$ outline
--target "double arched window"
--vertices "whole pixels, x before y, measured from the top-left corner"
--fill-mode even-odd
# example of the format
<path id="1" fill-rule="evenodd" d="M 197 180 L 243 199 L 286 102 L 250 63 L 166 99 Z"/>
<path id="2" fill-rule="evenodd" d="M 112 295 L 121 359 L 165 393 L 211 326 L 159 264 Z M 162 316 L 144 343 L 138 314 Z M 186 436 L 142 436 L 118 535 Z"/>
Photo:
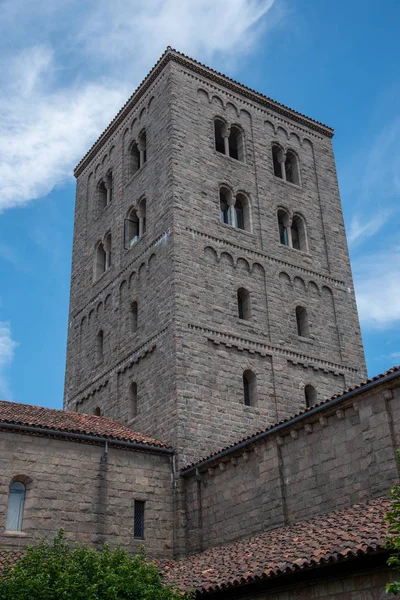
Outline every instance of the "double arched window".
<path id="1" fill-rule="evenodd" d="M 275 176 L 283 180 L 287 181 L 296 185 L 300 185 L 300 174 L 298 157 L 294 151 L 288 150 L 285 152 L 281 146 L 273 143 L 272 148 L 273 168 Z"/>
<path id="2" fill-rule="evenodd" d="M 250 217 L 249 202 L 247 197 L 243 193 L 239 193 L 234 196 L 229 188 L 222 187 L 220 190 L 220 221 L 225 224 L 230 225 L 239 229 L 250 231 Z"/>
<path id="3" fill-rule="evenodd" d="M 20 481 L 15 481 L 10 484 L 9 490 L 8 503 L 6 526 L 6 531 L 22 531 L 22 526 L 24 509 L 26 490 L 25 484 Z"/>
<path id="4" fill-rule="evenodd" d="M 280 243 L 284 245 L 298 250 L 307 251 L 307 238 L 304 220 L 299 214 L 295 214 L 291 219 L 289 213 L 283 209 L 279 209 L 277 214 L 278 222 L 278 227 Z"/>
<path id="5" fill-rule="evenodd" d="M 243 134 L 241 128 L 236 125 L 229 126 L 223 119 L 217 118 L 214 121 L 214 129 L 215 147 L 216 151 L 229 157 L 242 162 L 245 160 L 244 153 L 244 147 Z"/>

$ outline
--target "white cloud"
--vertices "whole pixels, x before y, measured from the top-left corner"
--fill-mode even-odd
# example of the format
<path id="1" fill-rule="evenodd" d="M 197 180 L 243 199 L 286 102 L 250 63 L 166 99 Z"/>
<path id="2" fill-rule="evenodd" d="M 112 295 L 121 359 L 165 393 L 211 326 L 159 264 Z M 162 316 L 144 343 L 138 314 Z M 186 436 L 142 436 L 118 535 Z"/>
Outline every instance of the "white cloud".
<path id="1" fill-rule="evenodd" d="M 382 211 L 382 212 L 376 214 L 370 219 L 363 221 L 358 214 L 353 216 L 348 233 L 348 240 L 350 245 L 355 246 L 361 243 L 363 243 L 378 232 L 388 220 L 390 213 Z"/>
<path id="2" fill-rule="evenodd" d="M 1 180 L 0 211 L 23 204 L 45 195 L 72 175 L 74 166 L 112 118 L 143 76 L 168 44 L 204 60 L 216 57 L 226 62 L 238 59 L 238 55 L 250 50 L 266 28 L 275 22 L 278 12 L 267 21 L 263 18 L 270 11 L 276 0 L 199 0 L 191 2 L 176 0 L 91 0 L 83 5 L 76 0 L 59 0 L 56 6 L 40 1 L 32 5 L 6 0 L 2 5 L 0 32 L 12 26 L 17 38 L 16 48 L 4 50 L 0 82 L 3 91 L 0 100 L 0 176 Z M 33 26 L 42 15 L 41 27 L 21 27 L 31 19 Z M 53 39 L 53 45 L 44 45 L 37 37 L 38 30 L 42 39 Z M 24 47 L 24 38 L 30 46 Z"/>
<path id="3" fill-rule="evenodd" d="M 357 302 L 360 320 L 362 325 L 369 328 L 388 328 L 400 323 L 400 280 L 399 276 L 400 270 L 400 246 L 371 254 L 368 254 L 353 261 L 353 270 Z"/>
<path id="4" fill-rule="evenodd" d="M 8 322 L 0 321 L 0 397 L 10 400 L 11 398 L 11 393 L 8 384 L 6 373 L 7 368 L 11 363 L 14 357 L 14 353 L 17 343 L 12 339 L 10 325 Z"/>

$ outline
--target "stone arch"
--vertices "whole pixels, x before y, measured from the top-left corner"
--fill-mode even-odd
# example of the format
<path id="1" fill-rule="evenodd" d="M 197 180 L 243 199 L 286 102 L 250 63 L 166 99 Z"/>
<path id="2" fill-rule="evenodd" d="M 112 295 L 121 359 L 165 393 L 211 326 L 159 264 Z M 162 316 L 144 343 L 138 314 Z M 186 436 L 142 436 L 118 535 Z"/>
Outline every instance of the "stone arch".
<path id="1" fill-rule="evenodd" d="M 308 284 L 308 290 L 311 296 L 314 296 L 319 297 L 320 295 L 319 287 L 318 286 L 314 281 L 310 281 Z"/>
<path id="2" fill-rule="evenodd" d="M 133 130 L 136 125 L 138 121 L 137 117 L 134 117 L 131 124 L 131 131 L 133 131 Z"/>
<path id="3" fill-rule="evenodd" d="M 305 282 L 301 277 L 297 276 L 294 277 L 293 285 L 294 289 L 297 293 L 304 294 L 306 293 L 306 286 Z"/>
<path id="4" fill-rule="evenodd" d="M 250 272 L 255 274 L 260 273 L 261 275 L 265 275 L 265 270 L 263 266 L 259 263 L 257 262 L 253 262 L 255 263 L 252 263 Z"/>
<path id="5" fill-rule="evenodd" d="M 103 157 L 101 162 L 103 169 L 104 167 L 104 166 L 108 158 L 107 152 Z"/>
<path id="6" fill-rule="evenodd" d="M 204 249 L 204 257 L 205 261 L 210 263 L 213 264 L 217 264 L 218 260 L 218 256 L 216 251 L 215 250 L 215 249 L 210 246 L 206 246 Z"/>
<path id="7" fill-rule="evenodd" d="M 110 305 L 111 300 L 111 296 L 112 295 L 108 294 L 107 295 L 104 302 L 104 309 L 107 310 L 108 310 Z"/>
<path id="8" fill-rule="evenodd" d="M 136 281 L 137 277 L 137 273 L 136 271 L 132 271 L 129 277 L 129 288 L 130 290 L 133 286 L 135 281 Z"/>
<path id="9" fill-rule="evenodd" d="M 139 267 L 138 272 L 138 279 L 140 279 L 143 273 L 146 269 L 146 265 L 143 261 Z"/>
<path id="10" fill-rule="evenodd" d="M 153 252 L 150 256 L 147 263 L 147 267 L 149 271 L 153 268 L 154 268 L 154 264 L 156 260 L 156 254 Z"/>
<path id="11" fill-rule="evenodd" d="M 247 110 L 243 109 L 241 109 L 239 113 L 239 116 L 241 120 L 246 122 L 250 125 L 252 121 L 251 114 Z"/>
<path id="12" fill-rule="evenodd" d="M 143 107 L 139 114 L 139 123 L 142 120 L 146 113 L 146 109 L 147 108 Z"/>
<path id="13" fill-rule="evenodd" d="M 283 271 L 282 270 L 279 274 L 279 279 L 281 283 L 281 285 L 286 286 L 292 286 L 291 278 L 290 275 Z"/>
<path id="14" fill-rule="evenodd" d="M 276 131 L 275 124 L 272 122 L 268 120 L 264 121 L 265 128 L 269 131 L 269 132 L 275 136 L 276 135 Z"/>
<path id="15" fill-rule="evenodd" d="M 197 95 L 200 101 L 208 104 L 210 101 L 208 92 L 203 88 L 198 88 L 197 93 Z"/>
<path id="16" fill-rule="evenodd" d="M 233 102 L 227 101 L 225 109 L 227 114 L 230 119 L 236 119 L 239 117 L 239 113 L 238 109 L 235 104 L 231 103 Z"/>
<path id="17" fill-rule="evenodd" d="M 237 259 L 236 263 L 236 267 L 240 270 L 242 270 L 246 272 L 246 273 L 250 273 L 250 265 L 248 261 L 245 258 L 241 257 Z"/>
<path id="18" fill-rule="evenodd" d="M 288 133 L 286 129 L 280 125 L 278 127 L 277 125 L 276 132 L 279 137 L 280 132 L 283 135 L 287 141 L 289 138 L 289 137 Z"/>
<path id="19" fill-rule="evenodd" d="M 214 94 L 211 100 L 212 104 L 219 107 L 220 109 L 224 109 L 224 105 L 223 101 L 219 96 L 215 95 Z"/>
<path id="20" fill-rule="evenodd" d="M 127 293 L 128 285 L 127 281 L 124 279 L 121 283 L 119 287 L 119 297 L 121 303 Z"/>
<path id="21" fill-rule="evenodd" d="M 232 267 L 233 269 L 234 265 L 234 259 L 232 255 L 230 253 L 226 252 L 222 252 L 220 256 L 220 261 L 222 264 L 226 264 Z"/>
<path id="22" fill-rule="evenodd" d="M 148 102 L 147 106 L 147 110 L 149 113 L 152 108 L 153 104 L 153 103 L 155 99 L 154 95 L 153 97 L 152 95 Z"/>
<path id="23" fill-rule="evenodd" d="M 296 144 L 301 145 L 301 141 L 300 137 L 297 133 L 293 132 L 292 131 L 289 135 L 289 141 L 293 141 Z"/>
<path id="24" fill-rule="evenodd" d="M 103 302 L 101 301 L 97 304 L 96 311 L 97 318 L 99 318 L 101 315 L 103 311 Z"/>

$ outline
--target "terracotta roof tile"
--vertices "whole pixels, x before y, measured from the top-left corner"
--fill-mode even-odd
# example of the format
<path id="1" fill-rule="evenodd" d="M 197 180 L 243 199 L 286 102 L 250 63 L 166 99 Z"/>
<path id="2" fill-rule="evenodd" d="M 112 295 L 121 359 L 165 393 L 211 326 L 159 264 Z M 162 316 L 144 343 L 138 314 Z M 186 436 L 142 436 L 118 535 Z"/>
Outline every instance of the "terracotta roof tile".
<path id="1" fill-rule="evenodd" d="M 181 589 L 195 590 L 199 595 L 303 570 L 313 568 L 382 550 L 387 529 L 385 514 L 390 505 L 390 500 L 386 497 L 376 499 L 324 515 L 319 515 L 311 519 L 271 530 L 190 556 L 164 565 L 164 570 L 168 583 L 176 583 Z"/>
<path id="2" fill-rule="evenodd" d="M 200 465 L 203 461 L 207 461 L 212 458 L 218 459 L 218 455 L 232 449 L 232 452 L 236 446 L 244 442 L 248 442 L 251 443 L 253 439 L 262 434 L 266 433 L 283 424 L 288 423 L 293 419 L 306 414 L 318 407 L 324 406 L 333 400 L 338 399 L 356 390 L 362 391 L 362 388 L 368 384 L 374 382 L 381 383 L 379 382 L 391 374 L 398 373 L 400 377 L 400 366 L 395 366 L 387 371 L 359 383 L 340 393 L 334 395 L 327 399 L 321 401 L 308 408 L 304 409 L 293 415 L 282 420 L 267 428 L 256 431 L 252 434 L 238 440 L 231 444 L 203 457 L 199 460 L 186 465 L 181 471 L 182 474 L 196 466 Z"/>
<path id="3" fill-rule="evenodd" d="M 122 441 L 132 442 L 164 448 L 168 448 L 167 444 L 135 431 L 124 425 L 114 421 L 109 418 L 41 407 L 0 400 L 0 422 L 14 424 L 37 427 L 46 429 L 79 434 L 84 434 Z"/>
<path id="4" fill-rule="evenodd" d="M 23 555 L 23 552 L 14 550 L 0 550 L 0 574 L 4 567 L 5 567 L 11 564 L 15 564 Z"/>

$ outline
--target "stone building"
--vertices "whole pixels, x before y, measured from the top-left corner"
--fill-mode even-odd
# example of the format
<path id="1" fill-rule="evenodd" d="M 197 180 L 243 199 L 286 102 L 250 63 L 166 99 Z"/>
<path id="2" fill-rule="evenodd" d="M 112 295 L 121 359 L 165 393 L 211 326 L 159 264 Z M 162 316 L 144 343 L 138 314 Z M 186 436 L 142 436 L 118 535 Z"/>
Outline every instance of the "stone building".
<path id="1" fill-rule="evenodd" d="M 169 562 L 165 567 L 168 579 L 210 598 L 284 598 L 295 597 L 378 598 L 391 575 L 385 567 L 384 537 L 388 490 L 398 480 L 399 368 L 365 382 L 366 372 L 331 141 L 333 130 L 254 91 L 169 48 L 76 168 L 77 185 L 64 408 L 63 412 L 3 402 L 0 406 L 1 455 L 0 502 L 0 550 L 15 558 L 27 543 L 64 527 L 68 538 L 99 545 L 106 540 L 134 552 L 142 542 L 150 555 Z"/>

